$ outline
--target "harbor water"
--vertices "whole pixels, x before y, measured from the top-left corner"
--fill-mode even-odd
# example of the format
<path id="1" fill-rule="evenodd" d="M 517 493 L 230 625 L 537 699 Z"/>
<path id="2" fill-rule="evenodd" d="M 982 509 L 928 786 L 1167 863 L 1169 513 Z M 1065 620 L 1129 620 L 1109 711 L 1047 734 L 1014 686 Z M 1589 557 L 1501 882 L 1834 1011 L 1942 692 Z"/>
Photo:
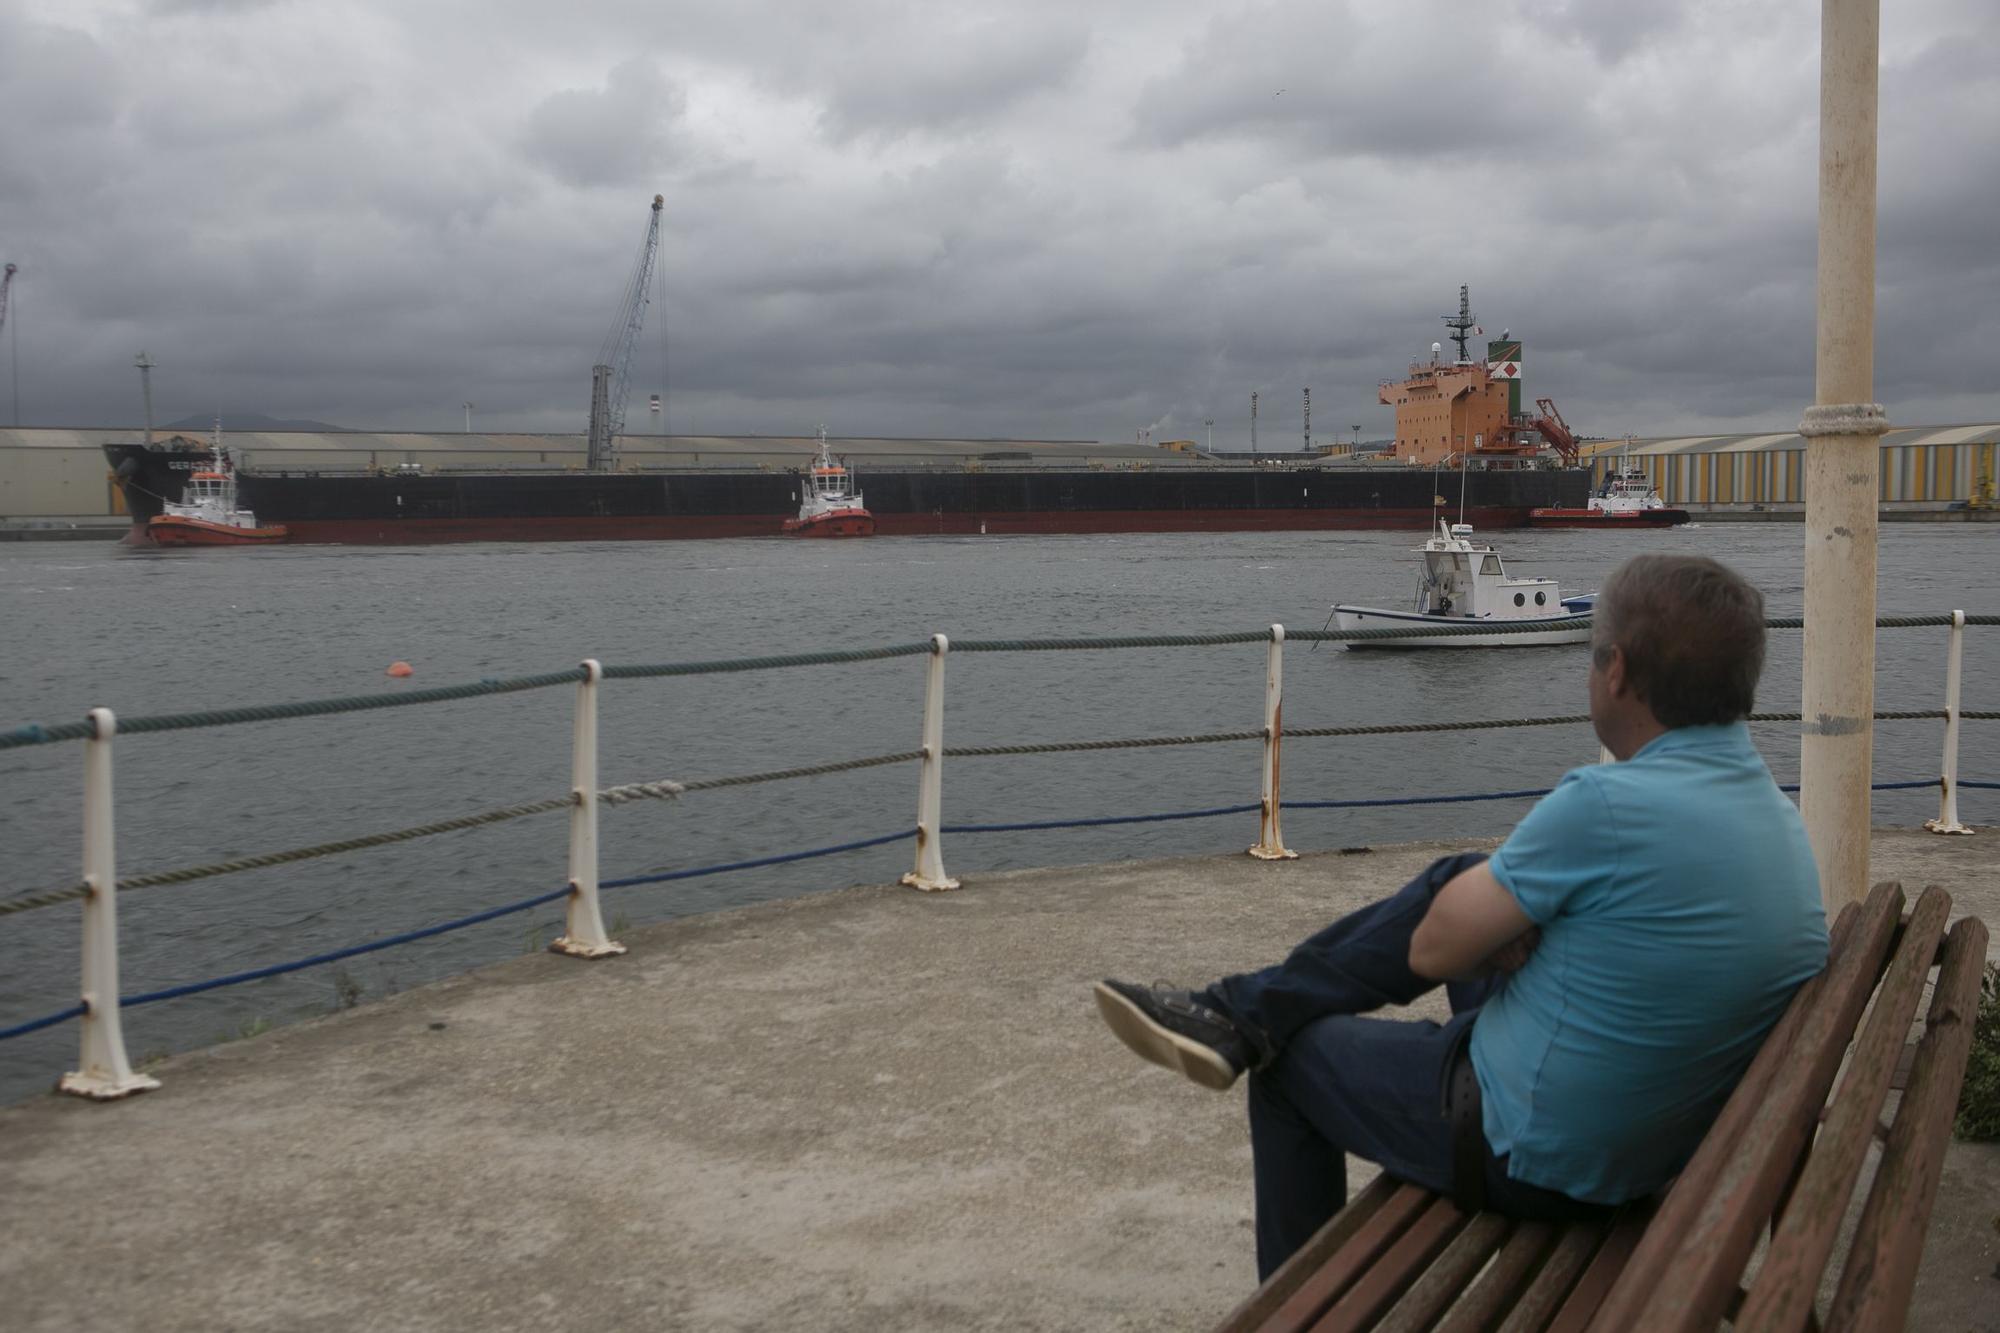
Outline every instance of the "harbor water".
<path id="1" fill-rule="evenodd" d="M 585 657 L 626 665 L 954 639 L 1082 637 L 1320 628 L 1334 600 L 1402 607 L 1415 591 L 1415 532 L 736 541 L 150 552 L 68 544 L 0 544 L 0 726 L 72 720 L 100 704 L 127 716 L 443 685 L 564 668 Z M 561 794 L 567 788 L 573 686 L 406 709 L 128 737 L 116 744 L 118 858 L 124 876 L 333 840 Z M 136 892 L 120 899 L 123 990 L 136 993 L 349 946 L 559 888 L 565 876 L 565 818 L 557 813 L 361 853 Z M 602 784 L 707 778 L 916 748 L 926 660 L 909 657 L 834 667 L 605 683 L 601 699 Z M 1263 645 L 952 656 L 947 664 L 947 745 L 1001 744 L 1251 729 L 1262 725 Z M 915 824 L 914 764 L 637 803 L 601 812 L 604 878 L 711 865 L 893 833 Z M 1356 652 L 1294 643 L 1286 653 L 1286 727 L 1460 721 L 1585 711 L 1582 647 Z M 944 775 L 947 824 L 1163 813 L 1256 801 L 1261 747 L 1248 743 L 950 761 Z M 294 1020 L 546 944 L 562 920 L 560 904 L 341 963 L 126 1012 L 127 1040 L 135 1060 Z M 1289 741 L 1283 793 L 1291 801 L 1448 795 L 1544 787 L 1597 751 L 1587 725 Z M 1555 576 L 1565 592 L 1592 590 L 1621 559 L 1641 549 L 1715 554 L 1754 579 L 1777 616 L 1802 610 L 1800 527 L 1733 524 L 1646 532 L 1495 533 L 1511 573 Z M 0 752 L 0 897 L 74 883 L 80 874 L 81 747 L 71 743 Z M 945 864 L 975 892 L 980 871 L 1241 849 L 1256 838 L 1254 813 L 1176 822 L 946 838 Z M 1916 524 L 1883 528 L 1879 606 L 1884 615 L 1995 610 L 2000 547 L 1987 527 Z M 891 878 L 910 867 L 907 842 L 815 861 L 607 892 L 604 915 L 615 926 Z M 70 904 L 1 918 L 0 1028 L 75 1002 L 80 908 Z M 1324 849 L 1505 831 L 1527 801 L 1285 812 L 1287 843 Z M 1878 708 L 1940 707 L 1946 630 L 1920 628 L 1879 635 Z M 0 1044 L 0 1101 L 42 1090 L 75 1059 L 75 1027 L 63 1026 Z M 1876 780 L 1935 779 L 1942 724 L 1931 720 L 1877 728 Z M 2000 630 L 1967 631 L 1964 707 L 2000 709 Z M 1797 708 L 1801 635 L 1774 630 L 1760 707 Z M 1991 723 L 1968 723 L 1960 763 L 1968 780 L 2000 779 Z M 1912 825 L 1937 812 L 1934 790 L 1877 794 L 1876 821 Z M 1796 725 L 1765 724 L 1756 738 L 1781 782 L 1797 774 Z M 1967 823 L 2000 818 L 2000 793 L 1971 791 L 1960 802 Z M 409 681 L 383 676 L 397 658 L 416 666 Z"/>

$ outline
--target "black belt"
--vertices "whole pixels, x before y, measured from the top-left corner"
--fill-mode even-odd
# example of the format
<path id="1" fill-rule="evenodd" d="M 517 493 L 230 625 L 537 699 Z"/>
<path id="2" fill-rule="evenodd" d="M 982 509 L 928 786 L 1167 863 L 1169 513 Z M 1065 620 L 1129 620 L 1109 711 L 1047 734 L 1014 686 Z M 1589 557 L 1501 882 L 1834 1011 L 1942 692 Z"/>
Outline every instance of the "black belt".
<path id="1" fill-rule="evenodd" d="M 1470 1055 L 1470 1041 L 1462 1040 L 1449 1065 L 1446 1081 L 1446 1106 L 1452 1134 L 1452 1201 L 1460 1211 L 1468 1216 L 1483 1210 L 1486 1198 L 1486 1167 L 1491 1153 L 1483 1131 L 1482 1098 L 1479 1084 Z"/>

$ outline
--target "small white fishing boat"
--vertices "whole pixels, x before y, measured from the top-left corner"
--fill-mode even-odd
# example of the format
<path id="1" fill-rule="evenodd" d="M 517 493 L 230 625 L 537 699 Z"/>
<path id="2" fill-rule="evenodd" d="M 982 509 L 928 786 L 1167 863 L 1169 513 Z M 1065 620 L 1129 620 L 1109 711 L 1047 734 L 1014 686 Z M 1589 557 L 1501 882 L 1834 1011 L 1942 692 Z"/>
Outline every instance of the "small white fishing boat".
<path id="1" fill-rule="evenodd" d="M 1402 611 L 1342 604 L 1334 607 L 1334 618 L 1343 631 L 1491 624 L 1511 632 L 1486 634 L 1468 633 L 1384 638 L 1348 642 L 1347 647 L 1498 647 L 1580 643 L 1588 640 L 1594 593 L 1563 597 L 1554 579 L 1508 577 L 1500 556 L 1489 544 L 1474 541 L 1470 525 L 1439 520 L 1437 530 L 1420 549 L 1424 566 L 1412 610 Z"/>

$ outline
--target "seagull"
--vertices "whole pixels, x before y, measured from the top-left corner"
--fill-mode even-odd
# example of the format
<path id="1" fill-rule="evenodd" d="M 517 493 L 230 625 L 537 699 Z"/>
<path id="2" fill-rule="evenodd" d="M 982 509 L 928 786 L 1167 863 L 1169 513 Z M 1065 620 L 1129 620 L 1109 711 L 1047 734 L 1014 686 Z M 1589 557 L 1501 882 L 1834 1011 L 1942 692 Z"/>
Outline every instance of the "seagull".
<path id="1" fill-rule="evenodd" d="M 1281 96 L 1285 90 L 1282 87 L 1273 94 L 1274 97 Z"/>

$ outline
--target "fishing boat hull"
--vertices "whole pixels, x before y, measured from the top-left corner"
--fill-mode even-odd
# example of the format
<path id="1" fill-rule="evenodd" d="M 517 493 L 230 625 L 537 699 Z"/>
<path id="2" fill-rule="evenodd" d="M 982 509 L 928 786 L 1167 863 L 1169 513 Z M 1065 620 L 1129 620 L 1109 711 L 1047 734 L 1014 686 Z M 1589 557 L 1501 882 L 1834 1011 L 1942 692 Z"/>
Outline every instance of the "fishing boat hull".
<path id="1" fill-rule="evenodd" d="M 1410 629 L 1430 629 L 1487 625 L 1506 632 L 1415 635 L 1406 638 L 1386 634 L 1383 638 L 1348 642 L 1348 648 L 1454 648 L 1545 646 L 1587 642 L 1591 631 L 1591 613 L 1585 599 L 1578 598 L 1574 607 L 1567 598 L 1563 613 L 1544 617 L 1510 618 L 1429 615 L 1345 605 L 1334 608 L 1337 627 L 1343 631 Z"/>
<path id="2" fill-rule="evenodd" d="M 783 532 L 789 536 L 826 538 L 873 536 L 877 528 L 875 519 L 867 509 L 843 509 L 815 515 L 786 520 L 783 525 Z"/>
<path id="3" fill-rule="evenodd" d="M 1543 529 L 1657 529 L 1687 524 L 1691 516 L 1682 508 L 1654 508 L 1641 510 L 1613 511 L 1590 509 L 1545 507 L 1530 510 L 1527 527 Z"/>
<path id="4" fill-rule="evenodd" d="M 160 515 L 149 520 L 144 530 L 151 544 L 166 547 L 217 547 L 270 545 L 284 542 L 289 534 L 284 525 L 265 525 L 245 527 L 174 515 Z"/>

